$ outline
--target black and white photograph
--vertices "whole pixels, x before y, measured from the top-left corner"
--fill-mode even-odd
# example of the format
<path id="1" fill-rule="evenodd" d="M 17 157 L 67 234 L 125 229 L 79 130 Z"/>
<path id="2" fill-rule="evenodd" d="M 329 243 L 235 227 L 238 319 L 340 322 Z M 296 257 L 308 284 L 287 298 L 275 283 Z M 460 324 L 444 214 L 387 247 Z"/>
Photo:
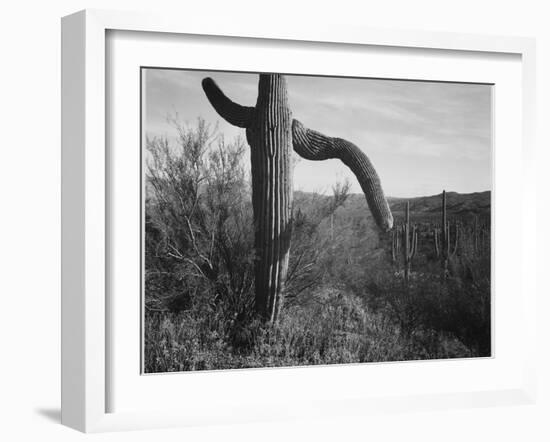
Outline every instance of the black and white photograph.
<path id="1" fill-rule="evenodd" d="M 141 71 L 142 291 L 142 372 L 150 373 L 470 358 L 492 357 L 492 275 L 493 88 L 491 84 L 212 71 L 143 67 Z"/>
<path id="2" fill-rule="evenodd" d="M 101 0 L 44 2 L 23 0 L 4 4 L 1 27 L 5 68 L 1 70 L 3 131 L 2 205 L 3 295 L 0 441 L 85 441 L 89 435 L 102 442 L 198 441 L 211 442 L 341 442 L 366 440 L 391 442 L 550 441 L 550 323 L 549 319 L 550 220 L 550 129 L 550 31 L 546 2 L 463 1 L 454 5 L 433 0 L 380 2 L 288 0 L 267 3 L 250 0 L 160 1 Z"/>

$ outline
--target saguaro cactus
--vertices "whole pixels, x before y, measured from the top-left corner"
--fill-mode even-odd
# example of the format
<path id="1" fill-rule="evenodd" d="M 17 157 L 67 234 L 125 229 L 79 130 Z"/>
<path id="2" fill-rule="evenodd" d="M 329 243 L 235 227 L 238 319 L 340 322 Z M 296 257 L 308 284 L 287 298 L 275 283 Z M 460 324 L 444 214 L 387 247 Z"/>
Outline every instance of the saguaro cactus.
<path id="1" fill-rule="evenodd" d="M 473 253 L 477 255 L 482 255 L 487 249 L 490 244 L 490 236 L 489 232 L 488 227 L 484 225 L 479 221 L 478 216 L 475 216 L 473 225 L 471 228 L 470 234 L 473 239 Z"/>
<path id="2" fill-rule="evenodd" d="M 246 107 L 233 102 L 223 93 L 212 79 L 206 77 L 201 84 L 211 104 L 220 115 L 231 124 L 246 129 L 246 136 L 251 149 L 252 194 L 255 229 L 255 246 L 257 257 L 255 264 L 255 309 L 266 321 L 276 322 L 281 305 L 288 264 L 291 234 L 292 186 L 291 154 L 292 148 L 301 156 L 309 160 L 341 159 L 355 174 L 364 192 L 370 209 L 379 227 L 386 231 L 392 228 L 393 219 L 382 189 L 378 175 L 366 155 L 355 145 L 339 138 L 331 138 L 305 128 L 298 120 L 293 120 L 288 102 L 286 82 L 284 76 L 277 74 L 260 74 L 257 101 L 255 107 Z"/>
<path id="3" fill-rule="evenodd" d="M 442 191 L 442 215 L 441 228 L 434 228 L 434 242 L 436 254 L 441 259 L 442 271 L 442 275 L 446 277 L 449 258 L 455 256 L 458 249 L 459 231 L 458 223 L 455 223 L 455 230 L 454 245 L 451 241 L 451 233 L 450 224 L 447 220 L 446 201 L 446 192 Z"/>
<path id="4" fill-rule="evenodd" d="M 391 243 L 392 261 L 394 264 L 398 263 L 398 259 L 400 252 L 403 257 L 404 269 L 404 278 L 406 283 L 408 284 L 411 270 L 412 259 L 415 257 L 418 249 L 418 233 L 416 225 L 410 223 L 410 203 L 406 201 L 405 221 L 402 225 L 398 226 L 392 230 L 392 245 Z"/>
<path id="5" fill-rule="evenodd" d="M 412 258 L 416 255 L 418 240 L 418 233 L 414 224 L 411 229 L 410 220 L 410 214 L 409 203 L 407 200 L 406 207 L 406 218 L 405 223 L 403 227 L 403 254 L 405 266 L 405 280 L 408 285 L 410 275 Z"/>
<path id="6" fill-rule="evenodd" d="M 392 249 L 392 263 L 396 264 L 398 260 L 398 258 L 402 236 L 402 231 L 401 226 L 396 226 L 392 231 L 391 241 L 392 241 L 391 245 Z"/>

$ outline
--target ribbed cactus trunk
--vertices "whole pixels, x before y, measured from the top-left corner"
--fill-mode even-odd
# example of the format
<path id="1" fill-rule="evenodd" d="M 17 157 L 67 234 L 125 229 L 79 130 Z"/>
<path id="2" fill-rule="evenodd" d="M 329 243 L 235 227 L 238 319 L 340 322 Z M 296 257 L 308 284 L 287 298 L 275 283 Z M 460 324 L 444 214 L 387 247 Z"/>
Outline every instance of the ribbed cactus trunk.
<path id="1" fill-rule="evenodd" d="M 300 156 L 310 160 L 321 160 L 337 158 L 344 162 L 356 176 L 364 192 L 370 209 L 378 226 L 385 231 L 392 229 L 393 219 L 382 189 L 379 177 L 369 159 L 357 146 L 343 139 L 328 137 L 306 128 L 298 121 L 293 119 L 289 108 L 285 78 L 278 74 L 260 74 L 257 101 L 255 107 L 242 106 L 228 99 L 212 79 L 207 78 L 202 81 L 203 88 L 211 104 L 220 115 L 231 124 L 246 129 L 247 140 L 251 148 L 252 193 L 255 231 L 255 310 L 265 320 L 272 323 L 276 321 L 281 308 L 288 265 L 291 233 L 292 183 L 291 153 L 293 148 Z"/>
<path id="2" fill-rule="evenodd" d="M 291 231 L 292 185 L 291 154 L 292 150 L 291 113 L 288 106 L 287 91 L 285 78 L 280 75 L 260 75 L 258 97 L 252 122 L 246 131 L 247 139 L 251 149 L 252 194 L 255 228 L 255 247 L 258 254 L 255 266 L 255 307 L 258 313 L 271 322 L 276 321 L 281 305 L 281 300 L 288 267 Z"/>

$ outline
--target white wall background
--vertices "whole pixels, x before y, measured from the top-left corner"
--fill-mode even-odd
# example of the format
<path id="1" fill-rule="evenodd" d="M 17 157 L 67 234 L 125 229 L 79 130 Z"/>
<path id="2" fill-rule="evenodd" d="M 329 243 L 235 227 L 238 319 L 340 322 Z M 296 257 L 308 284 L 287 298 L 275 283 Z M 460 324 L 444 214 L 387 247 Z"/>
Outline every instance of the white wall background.
<path id="1" fill-rule="evenodd" d="M 59 425 L 60 313 L 60 17 L 86 7 L 134 10 L 165 10 L 182 15 L 182 21 L 191 20 L 195 13 L 213 13 L 228 17 L 245 14 L 252 20 L 283 20 L 290 14 L 309 20 L 358 24 L 377 27 L 535 36 L 538 44 L 538 118 L 539 242 L 538 257 L 540 294 L 547 290 L 543 276 L 548 259 L 543 253 L 549 249 L 547 226 L 550 212 L 544 201 L 548 194 L 549 137 L 545 129 L 550 119 L 550 17 L 545 1 L 528 0 L 501 2 L 494 0 L 463 0 L 452 2 L 429 0 L 356 1 L 342 0 L 325 5 L 320 2 L 301 0 L 277 0 L 277 9 L 266 9 L 267 2 L 256 0 L 153 1 L 135 0 L 60 0 L 47 2 L 22 0 L 4 3 L 0 13 L 0 125 L 2 132 L 0 139 L 0 277 L 0 439 L 6 441 L 29 440 L 82 440 L 88 436 L 100 441 L 199 440 L 259 440 L 263 441 L 288 440 L 469 440 L 528 441 L 549 440 L 550 390 L 549 325 L 543 319 L 550 306 L 548 297 L 540 296 L 540 399 L 536 406 L 513 407 L 369 416 L 360 421 L 348 419 L 320 422 L 304 422 L 109 434 L 86 436 Z"/>

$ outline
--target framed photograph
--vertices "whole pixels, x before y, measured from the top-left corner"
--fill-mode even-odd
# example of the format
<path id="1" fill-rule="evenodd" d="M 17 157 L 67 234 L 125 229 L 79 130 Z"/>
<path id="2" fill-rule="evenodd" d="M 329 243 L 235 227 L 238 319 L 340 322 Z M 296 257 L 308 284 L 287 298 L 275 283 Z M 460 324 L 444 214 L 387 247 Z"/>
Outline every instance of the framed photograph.
<path id="1" fill-rule="evenodd" d="M 526 261 L 535 239 L 528 222 L 534 217 L 532 162 L 534 102 L 534 43 L 532 39 L 329 27 L 257 27 L 251 23 L 221 23 L 198 19 L 184 25 L 169 17 L 87 10 L 62 19 L 62 175 L 62 423 L 85 432 L 360 414 L 374 412 L 531 403 L 535 398 L 534 356 L 536 299 L 533 270 Z"/>

